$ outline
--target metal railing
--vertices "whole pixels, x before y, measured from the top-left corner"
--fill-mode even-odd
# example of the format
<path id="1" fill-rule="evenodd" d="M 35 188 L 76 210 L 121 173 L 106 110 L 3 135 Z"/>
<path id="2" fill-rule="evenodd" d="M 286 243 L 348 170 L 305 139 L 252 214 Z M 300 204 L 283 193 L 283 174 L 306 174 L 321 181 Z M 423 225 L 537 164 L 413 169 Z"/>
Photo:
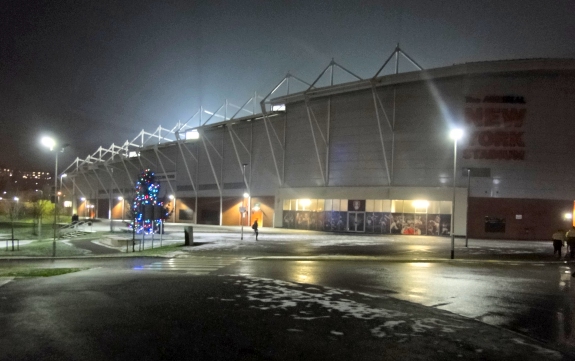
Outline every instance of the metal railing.
<path id="1" fill-rule="evenodd" d="M 92 226 L 92 221 L 79 221 L 71 224 L 59 225 L 58 230 L 58 238 L 71 238 L 93 233 Z"/>

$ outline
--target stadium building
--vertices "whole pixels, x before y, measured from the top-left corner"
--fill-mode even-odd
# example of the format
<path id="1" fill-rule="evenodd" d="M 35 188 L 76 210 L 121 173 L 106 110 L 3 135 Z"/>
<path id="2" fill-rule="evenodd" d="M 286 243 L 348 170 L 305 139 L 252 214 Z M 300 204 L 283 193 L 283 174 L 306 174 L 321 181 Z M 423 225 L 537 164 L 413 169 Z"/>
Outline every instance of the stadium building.
<path id="1" fill-rule="evenodd" d="M 130 142 L 101 149 L 84 159 L 79 158 L 65 170 L 64 187 L 76 200 L 75 208 L 81 217 L 93 206 L 98 217 L 125 218 L 136 177 L 145 167 L 154 170 L 161 185 L 161 196 L 173 211 L 171 221 L 223 225 L 249 225 L 256 219 L 265 227 L 282 227 L 337 232 L 432 235 L 450 235 L 453 216 L 454 234 L 477 238 L 524 239 L 548 239 L 554 230 L 571 226 L 575 196 L 575 167 L 572 152 L 575 135 L 575 60 L 537 59 L 480 62 L 424 70 L 398 47 L 371 79 L 362 79 L 333 60 L 313 81 L 305 81 L 289 73 L 266 97 L 253 96 L 240 107 L 227 102 L 214 113 L 201 108 L 188 122 L 178 124 L 172 129 L 159 128 L 151 133 L 143 131 Z M 415 70 L 401 73 L 397 71 L 399 59 L 407 60 Z M 463 131 L 462 139 L 454 140 L 448 135 L 456 127 Z M 391 74 L 383 75 L 383 71 L 394 66 Z"/>

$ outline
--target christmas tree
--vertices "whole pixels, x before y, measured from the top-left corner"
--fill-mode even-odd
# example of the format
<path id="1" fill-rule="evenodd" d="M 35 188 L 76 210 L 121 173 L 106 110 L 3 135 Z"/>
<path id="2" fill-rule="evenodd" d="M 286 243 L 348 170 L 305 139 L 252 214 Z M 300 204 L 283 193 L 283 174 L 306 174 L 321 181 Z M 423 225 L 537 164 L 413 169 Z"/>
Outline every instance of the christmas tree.
<path id="1" fill-rule="evenodd" d="M 131 226 L 134 227 L 135 221 L 135 228 L 137 233 L 144 232 L 148 234 L 153 233 L 156 229 L 160 229 L 159 225 L 168 216 L 162 201 L 158 201 L 158 194 L 160 190 L 160 185 L 155 180 L 155 175 L 150 169 L 146 169 L 140 174 L 135 186 L 136 193 L 132 207 L 132 214 L 134 215 Z"/>

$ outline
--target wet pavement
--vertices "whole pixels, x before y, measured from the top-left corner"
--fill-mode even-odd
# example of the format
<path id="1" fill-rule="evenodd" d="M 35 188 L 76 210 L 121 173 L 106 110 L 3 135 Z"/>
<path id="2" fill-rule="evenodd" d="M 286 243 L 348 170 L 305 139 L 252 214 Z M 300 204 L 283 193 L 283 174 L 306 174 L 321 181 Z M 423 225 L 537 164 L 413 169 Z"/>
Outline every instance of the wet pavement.
<path id="1" fill-rule="evenodd" d="M 575 264 L 553 257 L 551 242 L 535 242 L 470 240 L 469 247 L 465 247 L 462 239 L 456 239 L 456 260 L 448 260 L 450 246 L 449 239 L 441 237 L 379 237 L 364 235 L 336 235 L 314 232 L 284 232 L 264 229 L 257 243 L 247 235 L 242 242 L 232 228 L 223 232 L 216 232 L 208 226 L 206 231 L 196 233 L 194 247 L 182 247 L 171 255 L 173 260 L 162 258 L 103 258 L 43 260 L 0 260 L 0 268 L 27 265 L 35 267 L 90 267 L 122 271 L 183 273 L 191 277 L 195 275 L 239 275 L 355 291 L 421 306 L 425 309 L 445 312 L 488 325 L 504 328 L 538 340 L 548 347 L 559 350 L 575 360 L 575 279 L 571 275 L 575 270 Z"/>
<path id="2" fill-rule="evenodd" d="M 44 279 L 21 279 L 0 288 L 0 350 L 0 360 L 137 360 L 346 360 L 515 360 L 519 361 L 572 360 L 573 354 L 562 352 L 530 338 L 441 310 L 395 299 L 309 283 L 297 283 L 246 275 L 229 275 L 230 265 L 211 275 L 200 276 L 177 272 L 95 269 Z"/>

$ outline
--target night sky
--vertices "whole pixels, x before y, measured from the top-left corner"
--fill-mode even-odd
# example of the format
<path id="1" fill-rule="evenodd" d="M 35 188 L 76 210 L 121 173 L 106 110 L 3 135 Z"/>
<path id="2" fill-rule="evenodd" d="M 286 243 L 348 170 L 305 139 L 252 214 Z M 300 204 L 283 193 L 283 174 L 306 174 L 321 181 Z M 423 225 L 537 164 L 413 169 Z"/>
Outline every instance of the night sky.
<path id="1" fill-rule="evenodd" d="M 442 1 L 387 0 L 369 1 L 265 1 L 261 0 L 209 1 L 153 1 L 3 0 L 0 9 L 0 165 L 29 170 L 52 170 L 54 155 L 38 143 L 41 135 L 51 135 L 70 146 L 61 157 L 61 171 L 78 156 L 84 158 L 100 146 L 107 147 L 135 137 L 142 128 L 152 132 L 160 125 L 170 129 L 180 120 L 186 121 L 202 106 L 214 112 L 226 99 L 237 105 L 243 104 L 255 92 L 265 95 L 289 72 L 311 83 L 328 64 L 332 58 L 363 78 L 372 77 L 399 42 L 402 49 L 426 69 L 471 61 L 542 57 L 575 58 L 575 2 L 570 0 Z"/>

